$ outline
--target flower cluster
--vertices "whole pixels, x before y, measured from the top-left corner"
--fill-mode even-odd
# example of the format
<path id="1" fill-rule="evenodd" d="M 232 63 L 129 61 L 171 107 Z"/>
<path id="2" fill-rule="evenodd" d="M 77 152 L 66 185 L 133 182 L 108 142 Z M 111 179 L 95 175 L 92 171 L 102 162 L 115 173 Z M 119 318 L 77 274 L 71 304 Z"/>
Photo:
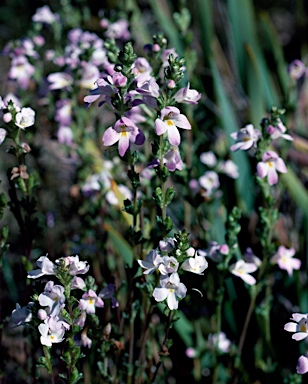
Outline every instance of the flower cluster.
<path id="1" fill-rule="evenodd" d="M 79 333 L 85 326 L 87 315 L 94 315 L 97 308 L 105 307 L 103 299 L 112 299 L 112 307 L 118 306 L 117 300 L 113 297 L 114 293 L 114 287 L 111 283 L 101 290 L 98 295 L 92 288 L 88 289 L 87 284 L 79 275 L 83 275 L 87 273 L 89 269 L 88 263 L 79 260 L 79 256 L 72 256 L 64 257 L 53 262 L 46 256 L 41 256 L 36 263 L 38 268 L 28 272 L 28 278 L 33 279 L 39 278 L 45 276 L 54 276 L 59 280 L 61 284 L 55 284 L 53 280 L 48 281 L 45 286 L 44 291 L 38 295 L 37 300 L 40 307 L 37 311 L 37 318 L 43 322 L 39 324 L 38 328 L 40 335 L 41 344 L 49 347 L 53 344 L 62 342 L 65 338 L 65 333 L 70 330 L 74 335 L 76 327 Z M 31 321 L 33 317 L 32 308 L 35 303 L 30 303 L 27 307 L 22 308 L 18 305 L 12 314 L 12 318 L 15 324 L 18 325 Z M 85 291 L 79 300 L 71 296 L 71 290 L 78 290 Z M 82 345 L 90 347 L 92 342 L 88 337 L 87 342 L 83 343 L 84 338 L 81 338 Z M 78 302 L 77 308 L 72 307 Z"/>
<path id="2" fill-rule="evenodd" d="M 179 248 L 180 244 L 177 238 L 169 238 L 160 241 L 158 248 L 149 252 L 146 256 L 145 260 L 138 260 L 139 265 L 145 269 L 144 274 L 148 275 L 154 273 L 155 271 L 159 271 L 160 275 L 159 285 L 153 290 L 153 296 L 158 303 L 167 299 L 167 304 L 170 310 L 174 310 L 178 308 L 178 302 L 186 296 L 187 288 L 182 282 L 181 284 L 179 275 L 184 271 L 188 271 L 197 274 L 202 275 L 204 271 L 208 266 L 208 263 L 204 255 L 200 256 L 196 250 L 191 247 L 187 247 L 184 250 Z"/>
<path id="3" fill-rule="evenodd" d="M 257 175 L 260 179 L 267 177 L 268 184 L 272 186 L 278 183 L 278 172 L 283 173 L 287 172 L 286 166 L 282 158 L 274 151 L 269 148 L 272 141 L 281 138 L 290 141 L 294 140 L 291 135 L 285 133 L 287 129 L 281 120 L 280 116 L 284 113 L 284 110 L 279 110 L 273 106 L 270 119 L 263 119 L 262 124 L 262 132 L 254 128 L 252 124 L 248 124 L 238 132 L 231 133 L 231 137 L 236 140 L 235 144 L 230 147 L 231 151 L 243 150 L 247 150 L 252 154 L 257 152 L 256 156 L 258 160 L 257 169 Z"/>

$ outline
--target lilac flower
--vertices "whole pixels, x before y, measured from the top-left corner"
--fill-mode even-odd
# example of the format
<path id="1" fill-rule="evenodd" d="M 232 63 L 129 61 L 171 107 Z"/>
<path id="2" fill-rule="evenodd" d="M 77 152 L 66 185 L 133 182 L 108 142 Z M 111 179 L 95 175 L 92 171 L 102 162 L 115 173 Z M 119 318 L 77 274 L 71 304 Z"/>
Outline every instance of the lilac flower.
<path id="1" fill-rule="evenodd" d="M 226 334 L 224 332 L 220 332 L 217 334 L 209 334 L 208 339 L 209 344 L 212 349 L 216 349 L 216 348 L 222 353 L 228 353 L 230 349 L 231 343 L 231 341 L 230 340 L 226 338 Z"/>
<path id="2" fill-rule="evenodd" d="M 160 89 L 154 77 L 151 77 L 150 79 L 146 81 L 141 84 L 140 83 L 136 89 L 136 92 L 132 93 L 140 93 L 141 95 L 148 96 L 155 98 L 159 97 L 160 94 L 159 89 Z"/>
<path id="3" fill-rule="evenodd" d="M 19 56 L 12 59 L 11 67 L 8 75 L 10 79 L 15 80 L 19 84 L 22 89 L 27 89 L 29 85 L 30 81 L 35 70 L 34 66 L 31 65 L 28 60 L 25 56 Z"/>
<path id="4" fill-rule="evenodd" d="M 144 58 L 142 57 L 138 57 L 140 58 L 137 58 L 134 64 L 135 75 L 135 79 L 137 82 L 137 88 L 141 85 L 146 81 L 150 80 L 152 76 L 151 77 L 152 68 L 148 61 Z"/>
<path id="5" fill-rule="evenodd" d="M 95 83 L 99 77 L 100 76 L 100 72 L 96 65 L 89 63 L 82 62 L 81 64 L 82 70 L 82 76 L 80 80 L 76 83 L 82 88 L 91 90 L 95 88 Z"/>
<path id="6" fill-rule="evenodd" d="M 261 136 L 261 132 L 259 130 L 255 129 L 254 128 L 252 124 L 248 124 L 250 125 L 247 125 L 238 132 L 235 132 L 231 133 L 231 137 L 236 140 L 236 144 L 235 144 L 230 147 L 231 151 L 243 150 L 247 150 L 253 147 L 256 147 L 256 143 Z"/>
<path id="7" fill-rule="evenodd" d="M 41 335 L 40 340 L 42 345 L 48 346 L 52 346 L 53 343 L 59 343 L 63 341 L 64 339 L 65 329 L 63 325 L 63 321 L 59 321 L 59 317 L 50 317 L 43 322 L 45 323 L 40 324 L 38 328 Z"/>
<path id="8" fill-rule="evenodd" d="M 271 136 L 272 140 L 274 140 L 280 138 L 280 137 L 285 139 L 286 140 L 291 141 L 295 140 L 290 135 L 286 134 L 285 133 L 287 129 L 284 125 L 280 119 L 278 119 L 278 121 L 276 125 L 274 126 L 270 125 L 269 127 L 268 125 L 267 131 Z"/>
<path id="9" fill-rule="evenodd" d="M 119 304 L 117 300 L 114 296 L 114 284 L 109 284 L 99 292 L 98 296 L 103 299 L 111 299 L 112 307 L 113 308 L 115 308 L 119 306 Z"/>
<path id="10" fill-rule="evenodd" d="M 300 79 L 305 73 L 306 72 L 306 68 L 303 62 L 299 60 L 295 60 L 291 62 L 288 68 L 289 74 L 291 78 L 291 79 L 296 80 Z"/>
<path id="11" fill-rule="evenodd" d="M 85 328 L 81 334 L 81 342 L 84 347 L 86 347 L 91 348 L 92 344 L 92 340 L 87 336 L 87 327 L 86 330 Z"/>
<path id="12" fill-rule="evenodd" d="M 98 307 L 104 307 L 104 303 L 101 298 L 97 296 L 97 295 L 94 291 L 90 289 L 89 291 L 82 295 L 82 300 L 81 298 L 78 306 L 81 310 L 86 312 L 88 314 L 94 314 L 95 312 L 95 308 Z"/>
<path id="13" fill-rule="evenodd" d="M 191 126 L 186 116 L 180 113 L 179 108 L 173 107 L 168 106 L 161 111 L 161 116 L 155 120 L 155 128 L 157 135 L 161 135 L 168 131 L 168 137 L 170 144 L 174 146 L 178 146 L 181 141 L 180 134 L 177 127 L 190 130 Z"/>
<path id="14" fill-rule="evenodd" d="M 128 29 L 129 25 L 128 21 L 124 19 L 120 19 L 116 21 L 116 22 L 108 24 L 107 28 L 106 35 L 109 39 L 120 39 L 126 41 L 130 39 L 130 33 Z"/>
<path id="15" fill-rule="evenodd" d="M 249 263 L 253 263 L 254 264 L 258 267 L 262 264 L 262 261 L 253 253 L 252 249 L 248 247 L 245 251 L 243 257 L 245 261 L 245 262 Z"/>
<path id="16" fill-rule="evenodd" d="M 178 261 L 172 256 L 164 256 L 163 255 L 162 260 L 158 267 L 159 270 L 162 275 L 167 275 L 171 273 L 177 272 L 179 265 Z"/>
<path id="17" fill-rule="evenodd" d="M 112 190 L 108 191 L 105 197 L 108 203 L 112 205 L 120 205 L 123 204 L 119 202 L 119 195 L 118 193 L 116 194 L 114 189 L 110 189 Z M 118 192 L 123 196 L 123 201 L 126 197 L 126 199 L 132 199 L 132 193 L 130 189 L 127 186 L 120 184 L 116 187 L 118 188 Z"/>
<path id="18" fill-rule="evenodd" d="M 31 126 L 35 123 L 35 112 L 32 108 L 28 107 L 26 108 L 22 108 L 21 111 L 16 114 L 15 119 L 15 125 L 22 129 L 24 129 Z"/>
<path id="19" fill-rule="evenodd" d="M 84 290 L 84 289 L 86 286 L 85 281 L 81 278 L 75 275 L 71 283 L 71 289 L 79 289 Z"/>
<path id="20" fill-rule="evenodd" d="M 56 102 L 56 108 L 55 121 L 57 121 L 58 122 L 60 126 L 68 126 L 71 124 L 72 118 L 72 101 L 68 99 L 61 99 Z"/>
<path id="21" fill-rule="evenodd" d="M 192 89 L 189 89 L 190 85 L 189 82 L 186 87 L 179 90 L 178 90 L 174 96 L 174 98 L 178 103 L 193 104 L 197 104 L 199 99 L 201 98 L 201 94 L 197 91 Z"/>
<path id="22" fill-rule="evenodd" d="M 289 332 L 293 332 L 292 339 L 299 341 L 305 339 L 308 335 L 308 314 L 294 313 L 291 318 L 292 322 L 287 322 L 289 323 L 285 324 L 284 329 Z"/>
<path id="23" fill-rule="evenodd" d="M 301 261 L 298 259 L 293 257 L 295 253 L 295 249 L 293 248 L 287 249 L 287 248 L 283 246 L 279 246 L 277 253 L 272 257 L 270 261 L 274 264 L 278 264 L 279 268 L 286 270 L 289 276 L 292 276 L 293 272 L 293 270 L 299 270 L 301 266 Z"/>
<path id="24" fill-rule="evenodd" d="M 243 281 L 250 285 L 254 285 L 256 283 L 256 279 L 252 276 L 249 274 L 256 271 L 257 270 L 257 266 L 256 265 L 251 263 L 247 263 L 243 260 L 238 260 L 237 262 L 230 267 L 230 272 L 236 276 L 240 277 Z"/>
<path id="25" fill-rule="evenodd" d="M 72 146 L 74 137 L 72 129 L 68 126 L 61 126 L 58 128 L 57 135 L 58 143 L 66 145 L 69 147 L 71 147 Z"/>
<path id="26" fill-rule="evenodd" d="M 153 296 L 158 303 L 167 299 L 167 303 L 170 310 L 178 309 L 178 300 L 184 298 L 186 294 L 187 290 L 186 286 L 182 283 L 180 281 L 178 273 L 175 272 L 170 275 L 161 276 L 160 285 L 153 290 Z"/>
<path id="27" fill-rule="evenodd" d="M 107 76 L 108 81 L 115 86 L 119 88 L 123 88 L 126 86 L 127 82 L 127 77 L 122 74 L 118 72 L 114 72 L 112 76 Z"/>
<path id="28" fill-rule="evenodd" d="M 201 195 L 205 197 L 210 197 L 213 193 L 214 191 L 218 189 L 220 184 L 218 175 L 216 172 L 212 171 L 206 171 L 198 180 L 200 187 L 202 188 Z"/>
<path id="29" fill-rule="evenodd" d="M 102 99 L 99 104 L 99 106 L 103 105 L 106 101 L 107 102 L 111 100 L 109 99 L 119 91 L 105 80 L 103 79 L 98 79 L 96 82 L 97 86 L 98 87 L 90 91 L 90 95 L 84 97 L 84 102 L 88 104 L 88 106 L 99 99 L 100 98 Z"/>
<path id="30" fill-rule="evenodd" d="M 59 15 L 55 13 L 52 13 L 48 5 L 46 5 L 42 7 L 37 9 L 35 14 L 32 17 L 32 21 L 35 22 L 49 24 L 55 23 L 54 22 L 59 20 Z"/>
<path id="31" fill-rule="evenodd" d="M 49 87 L 50 90 L 56 90 L 70 87 L 73 83 L 73 79 L 71 75 L 67 73 L 61 72 L 57 72 L 49 75 L 48 75 L 47 79 L 50 84 Z"/>
<path id="32" fill-rule="evenodd" d="M 38 298 L 39 304 L 44 307 L 48 307 L 48 313 L 49 315 L 54 317 L 59 315 L 60 311 L 64 306 L 65 299 L 64 292 L 64 287 L 59 285 L 54 285 L 54 281 L 49 281 L 46 285 L 43 293 L 40 294 Z"/>
<path id="33" fill-rule="evenodd" d="M 109 127 L 105 132 L 103 136 L 103 142 L 105 146 L 110 146 L 119 141 L 118 147 L 120 156 L 124 156 L 129 147 L 130 143 L 131 142 L 137 145 L 141 145 L 145 142 L 145 137 L 142 131 L 140 131 L 138 127 L 129 119 L 124 117 L 117 121 L 113 127 Z"/>
<path id="34" fill-rule="evenodd" d="M 183 262 L 181 266 L 183 270 L 187 271 L 201 275 L 203 275 L 203 271 L 207 268 L 208 268 L 208 263 L 205 257 L 203 256 L 198 255 L 197 251 L 194 257 L 190 257 Z"/>
<path id="35" fill-rule="evenodd" d="M 267 177 L 268 182 L 271 186 L 277 184 L 278 182 L 278 176 L 277 171 L 281 172 L 282 173 L 286 173 L 287 169 L 285 164 L 283 160 L 273 151 L 268 151 L 264 153 L 262 157 L 262 162 L 257 163 L 257 175 L 261 178 Z"/>
<path id="36" fill-rule="evenodd" d="M 30 278 L 37 278 L 46 275 L 55 275 L 57 271 L 57 266 L 49 260 L 47 256 L 42 256 L 37 260 L 36 264 L 40 268 L 35 270 L 29 271 L 27 277 Z"/>
<path id="37" fill-rule="evenodd" d="M 152 250 L 146 255 L 146 259 L 144 260 L 138 260 L 139 265 L 143 268 L 145 269 L 144 274 L 152 274 L 159 266 L 163 261 L 162 256 L 156 250 Z"/>
<path id="38" fill-rule="evenodd" d="M 299 357 L 296 369 L 298 374 L 303 374 L 308 373 L 308 353 L 305 355 L 303 355 Z"/>
<path id="39" fill-rule="evenodd" d="M 162 252 L 172 252 L 172 251 L 175 247 L 174 239 L 173 238 L 169 238 L 165 239 L 164 237 L 164 239 L 159 241 L 159 247 Z"/>
<path id="40" fill-rule="evenodd" d="M 217 159 L 215 155 L 212 151 L 207 152 L 201 153 L 200 157 L 200 161 L 204 164 L 210 167 L 214 167 L 217 163 Z"/>
<path id="41" fill-rule="evenodd" d="M 82 311 L 78 318 L 75 320 L 74 324 L 82 328 L 84 327 L 86 319 L 86 311 Z"/>
<path id="42" fill-rule="evenodd" d="M 237 179 L 239 176 L 238 166 L 231 160 L 228 160 L 220 162 L 217 168 L 218 171 L 221 172 L 234 179 Z"/>
<path id="43" fill-rule="evenodd" d="M 33 307 L 34 303 L 30 302 L 27 306 L 23 307 L 21 307 L 17 302 L 16 305 L 16 309 L 13 310 L 11 316 L 11 317 L 13 321 L 16 326 L 22 325 L 31 321 L 32 317 L 32 313 L 31 308 Z"/>
<path id="44" fill-rule="evenodd" d="M 68 273 L 73 276 L 80 274 L 84 274 L 88 272 L 90 266 L 88 265 L 87 261 L 80 261 L 78 255 L 74 256 L 70 256 L 60 259 L 64 261 L 64 264 L 67 269 L 68 267 Z M 55 261 L 59 264 L 59 260 Z"/>

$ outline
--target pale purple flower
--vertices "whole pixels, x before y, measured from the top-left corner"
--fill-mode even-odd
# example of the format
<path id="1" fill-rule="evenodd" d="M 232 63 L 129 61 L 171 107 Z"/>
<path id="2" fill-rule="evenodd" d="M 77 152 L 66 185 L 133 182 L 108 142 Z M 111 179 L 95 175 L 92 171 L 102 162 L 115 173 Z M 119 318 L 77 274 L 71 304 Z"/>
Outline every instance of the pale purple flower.
<path id="1" fill-rule="evenodd" d="M 271 136 L 272 140 L 274 140 L 280 138 L 284 138 L 285 140 L 292 141 L 294 140 L 293 137 L 285 133 L 287 129 L 279 118 L 278 119 L 277 124 L 274 126 L 270 125 L 269 127 L 268 125 L 267 131 Z"/>
<path id="2" fill-rule="evenodd" d="M 305 73 L 306 72 L 306 68 L 303 62 L 302 61 L 297 59 L 291 62 L 288 68 L 289 74 L 291 78 L 291 79 L 296 80 L 300 79 Z"/>
<path id="3" fill-rule="evenodd" d="M 170 144 L 174 146 L 178 146 L 181 141 L 180 134 L 178 128 L 190 130 L 191 126 L 186 116 L 182 114 L 180 114 L 180 110 L 177 108 L 168 106 L 161 111 L 160 118 L 155 119 L 155 128 L 157 135 L 161 135 L 168 131 L 168 137 Z"/>
<path id="4" fill-rule="evenodd" d="M 100 72 L 96 65 L 89 63 L 83 62 L 81 63 L 82 71 L 82 76 L 80 80 L 76 82 L 81 88 L 86 89 L 92 90 L 95 88 L 95 84 L 97 80 L 100 76 Z"/>
<path id="5" fill-rule="evenodd" d="M 39 319 L 44 321 L 45 320 L 46 320 L 48 316 L 47 312 L 43 309 L 39 309 L 37 313 L 37 315 Z"/>
<path id="6" fill-rule="evenodd" d="M 299 357 L 298 362 L 296 368 L 298 374 L 303 374 L 308 373 L 308 353 L 305 354 L 307 355 L 303 355 Z"/>
<path id="7" fill-rule="evenodd" d="M 225 333 L 224 332 L 220 332 L 217 334 L 209 334 L 208 338 L 209 346 L 210 344 L 211 348 L 216 349 L 216 348 L 222 353 L 228 353 L 230 349 L 231 345 L 231 341 L 228 339 L 227 338 Z"/>
<path id="8" fill-rule="evenodd" d="M 36 264 L 40 268 L 35 270 L 29 271 L 27 277 L 30 278 L 37 278 L 46 275 L 55 275 L 57 272 L 57 266 L 49 260 L 47 256 L 42 256 L 37 260 Z"/>
<path id="9" fill-rule="evenodd" d="M 67 269 L 69 274 L 74 276 L 79 274 L 83 274 L 87 273 L 90 267 L 87 261 L 80 261 L 78 255 L 74 256 L 68 256 L 64 258 L 60 259 L 64 261 L 64 264 Z M 59 264 L 59 260 L 55 261 Z"/>
<path id="10" fill-rule="evenodd" d="M 54 317 L 59 315 L 60 311 L 64 306 L 65 298 L 64 291 L 64 287 L 60 285 L 55 285 L 53 281 L 50 281 L 45 285 L 44 292 L 39 295 L 38 300 L 40 305 L 44 307 L 48 307 L 48 311 L 47 311 L 49 315 Z"/>
<path id="11" fill-rule="evenodd" d="M 159 241 L 159 247 L 162 252 L 168 252 L 166 253 L 172 252 L 172 251 L 175 247 L 174 238 L 169 238 L 165 239 L 164 237 L 164 239 Z"/>
<path id="12" fill-rule="evenodd" d="M 189 89 L 190 85 L 189 82 L 186 87 L 179 90 L 178 90 L 174 96 L 174 99 L 179 103 L 193 104 L 197 104 L 199 99 L 201 98 L 201 94 L 197 91 L 192 89 Z"/>
<path id="13" fill-rule="evenodd" d="M 293 332 L 292 339 L 299 341 L 305 339 L 308 335 L 308 314 L 294 313 L 291 318 L 292 322 L 289 322 L 285 324 L 284 329 L 285 330 L 289 332 Z"/>
<path id="14" fill-rule="evenodd" d="M 236 263 L 230 266 L 230 272 L 236 276 L 240 277 L 243 281 L 250 285 L 252 285 L 256 284 L 256 280 L 253 276 L 249 275 L 257 270 L 257 266 L 255 264 L 251 263 L 247 263 L 243 260 L 238 260 Z"/>
<path id="15" fill-rule="evenodd" d="M 243 257 L 245 261 L 245 262 L 249 263 L 253 263 L 254 264 L 258 267 L 262 264 L 262 261 L 253 253 L 252 249 L 248 247 L 245 251 Z"/>
<path id="16" fill-rule="evenodd" d="M 87 336 L 87 327 L 86 330 L 85 328 L 81 334 L 81 344 L 85 347 L 91 348 L 92 344 L 92 340 Z"/>
<path id="17" fill-rule="evenodd" d="M 212 195 L 214 191 L 218 189 L 220 185 L 218 174 L 214 171 L 206 171 L 198 180 L 200 187 L 202 188 L 201 195 L 205 197 L 208 197 Z"/>
<path id="18" fill-rule="evenodd" d="M 82 311 L 77 319 L 75 320 L 74 324 L 82 328 L 84 327 L 86 319 L 86 313 L 87 315 L 86 311 Z"/>
<path id="19" fill-rule="evenodd" d="M 183 164 L 178 147 L 176 146 L 172 146 L 172 147 L 166 154 L 163 159 L 163 163 L 164 163 L 170 172 L 174 172 L 176 169 L 181 170 L 182 170 L 183 166 Z M 151 168 L 156 167 L 160 165 L 160 160 L 156 158 L 148 164 L 148 167 Z"/>
<path id="20" fill-rule="evenodd" d="M 128 21 L 124 19 L 120 19 L 115 22 L 108 24 L 106 34 L 107 37 L 111 39 L 119 39 L 124 40 L 126 41 L 130 39 L 130 33 L 128 29 L 129 25 Z"/>
<path id="21" fill-rule="evenodd" d="M 198 354 L 196 350 L 197 349 L 195 349 L 192 347 L 188 347 L 185 352 L 186 356 L 189 358 L 194 358 L 198 356 Z"/>
<path id="22" fill-rule="evenodd" d="M 179 265 L 179 264 L 176 258 L 172 256 L 164 256 L 163 255 L 162 260 L 158 267 L 159 270 L 162 275 L 167 275 L 171 273 L 177 272 Z"/>
<path id="23" fill-rule="evenodd" d="M 152 250 L 146 255 L 146 259 L 144 260 L 138 260 L 139 265 L 143 268 L 145 269 L 144 274 L 152 274 L 159 266 L 163 261 L 162 256 L 156 250 Z"/>
<path id="24" fill-rule="evenodd" d="M 109 127 L 105 132 L 103 136 L 103 142 L 105 146 L 110 146 L 118 142 L 118 148 L 120 156 L 124 156 L 129 147 L 131 142 L 137 145 L 141 145 L 145 142 L 145 137 L 142 131 L 129 119 L 125 117 L 123 117 L 117 121 L 113 127 Z"/>
<path id="25" fill-rule="evenodd" d="M 107 78 L 110 83 L 119 88 L 123 88 L 126 86 L 127 82 L 127 77 L 123 75 L 124 74 L 118 72 L 114 72 L 112 76 L 109 75 Z"/>
<path id="26" fill-rule="evenodd" d="M 151 77 L 150 79 L 146 81 L 141 84 L 140 83 L 136 89 L 136 90 L 137 91 L 132 93 L 138 93 L 145 96 L 150 96 L 154 98 L 160 97 L 159 96 L 160 94 L 159 89 L 160 89 L 154 77 Z"/>
<path id="27" fill-rule="evenodd" d="M 48 75 L 47 79 L 50 84 L 49 87 L 50 90 L 56 90 L 70 87 L 73 83 L 73 79 L 71 75 L 67 73 L 63 72 L 56 72 L 49 75 Z"/>
<path id="28" fill-rule="evenodd" d="M 31 321 L 32 317 L 32 313 L 31 308 L 32 308 L 34 303 L 30 302 L 27 306 L 23 307 L 21 307 L 17 302 L 16 305 L 16 309 L 13 310 L 11 316 L 12 320 L 16 326 L 22 325 Z"/>
<path id="29" fill-rule="evenodd" d="M 61 126 L 58 128 L 57 135 L 58 143 L 66 145 L 70 147 L 72 146 L 74 137 L 72 129 L 68 126 Z"/>
<path id="30" fill-rule="evenodd" d="M 283 160 L 279 157 L 277 153 L 273 151 L 268 151 L 263 154 L 262 158 L 262 162 L 257 163 L 257 175 L 261 178 L 267 177 L 268 182 L 271 186 L 277 184 L 278 182 L 278 176 L 277 171 L 281 173 L 286 173 L 287 169 L 285 164 Z"/>
<path id="31" fill-rule="evenodd" d="M 17 82 L 20 86 L 23 89 L 27 89 L 29 85 L 30 81 L 35 70 L 34 66 L 29 63 L 28 59 L 24 56 L 19 56 L 12 59 L 12 65 L 9 72 L 8 77 L 13 80 L 17 81 Z"/>
<path id="32" fill-rule="evenodd" d="M 214 167 L 217 163 L 217 159 L 215 155 L 212 151 L 208 151 L 210 152 L 205 152 L 201 153 L 200 157 L 200 161 L 204 164 L 210 167 Z"/>
<path id="33" fill-rule="evenodd" d="M 102 99 L 99 104 L 99 106 L 100 106 L 110 99 L 111 96 L 115 95 L 118 91 L 117 89 L 116 89 L 110 84 L 105 80 L 101 78 L 96 81 L 97 88 L 94 89 L 90 91 L 90 95 L 84 97 L 84 102 L 88 104 L 88 106 L 99 99 L 100 98 Z"/>
<path id="34" fill-rule="evenodd" d="M 24 108 L 22 108 L 21 111 L 16 114 L 15 119 L 15 125 L 22 129 L 24 129 L 31 126 L 35 123 L 35 112 L 32 108 L 28 107 Z"/>
<path id="35" fill-rule="evenodd" d="M 287 249 L 287 248 L 283 246 L 279 246 L 277 253 L 272 257 L 270 261 L 274 264 L 278 264 L 279 268 L 286 270 L 289 276 L 292 276 L 293 272 L 293 270 L 299 270 L 301 266 L 301 261 L 298 259 L 293 257 L 295 254 L 295 249 L 293 248 Z"/>
<path id="36" fill-rule="evenodd" d="M 234 179 L 237 179 L 239 176 L 238 166 L 231 160 L 225 160 L 227 161 L 222 161 L 222 162 L 218 164 L 217 170 L 220 172 L 221 172 Z"/>
<path id="37" fill-rule="evenodd" d="M 137 69 L 135 77 L 135 81 L 136 79 L 137 81 L 138 88 L 140 86 L 146 81 L 150 80 L 151 76 L 152 68 L 147 59 L 143 58 L 144 57 L 140 57 L 138 58 L 137 58 L 134 64 L 134 67 L 135 71 Z"/>
<path id="38" fill-rule="evenodd" d="M 65 328 L 63 325 L 63 321 L 59 321 L 59 317 L 50 317 L 43 322 L 45 323 L 40 324 L 38 328 L 41 335 L 40 340 L 42 345 L 48 346 L 50 347 L 54 343 L 59 343 L 63 341 L 64 340 Z"/>
<path id="39" fill-rule="evenodd" d="M 231 151 L 243 150 L 247 150 L 253 147 L 256 147 L 257 142 L 261 136 L 261 132 L 259 130 L 255 129 L 254 128 L 252 124 L 248 124 L 250 125 L 247 125 L 238 132 L 235 132 L 231 133 L 231 137 L 236 140 L 236 143 L 230 147 Z"/>
<path id="40" fill-rule="evenodd" d="M 55 23 L 54 22 L 59 20 L 59 15 L 51 11 L 49 6 L 47 5 L 37 9 L 35 14 L 32 17 L 32 21 L 35 22 L 49 24 Z"/>
<path id="41" fill-rule="evenodd" d="M 117 197 L 122 197 L 123 196 L 123 201 L 126 197 L 126 199 L 132 199 L 132 193 L 130 189 L 127 186 L 120 184 L 117 187 L 119 192 L 121 196 L 117 193 L 117 195 L 114 190 L 115 189 L 110 189 L 112 190 L 108 191 L 105 197 L 108 203 L 112 205 L 123 205 L 123 203 L 121 202 L 119 202 L 119 198 Z"/>
<path id="42" fill-rule="evenodd" d="M 78 306 L 82 311 L 86 311 L 87 314 L 94 314 L 95 312 L 95 308 L 98 307 L 104 307 L 104 303 L 101 298 L 97 296 L 97 295 L 94 291 L 90 289 L 89 291 L 82 295 L 82 300 L 81 298 Z"/>
<path id="43" fill-rule="evenodd" d="M 103 299 L 111 299 L 112 304 L 112 308 L 115 308 L 119 306 L 119 304 L 117 300 L 114 296 L 114 284 L 109 284 L 99 292 L 98 296 Z"/>
<path id="44" fill-rule="evenodd" d="M 75 275 L 71 283 L 71 289 L 77 289 L 84 290 L 84 289 L 86 286 L 85 281 L 81 278 Z"/>
<path id="45" fill-rule="evenodd" d="M 197 251 L 194 257 L 190 257 L 183 262 L 181 266 L 182 269 L 196 274 L 203 275 L 204 270 L 208 267 L 208 263 L 205 257 L 203 256 L 198 255 Z"/>
<path id="46" fill-rule="evenodd" d="M 167 303 L 170 310 L 174 310 L 178 308 L 178 303 L 179 299 L 183 299 L 185 297 L 187 290 L 186 286 L 180 282 L 179 274 L 175 272 L 170 275 L 161 276 L 160 285 L 153 290 L 153 296 L 158 303 L 167 299 Z"/>

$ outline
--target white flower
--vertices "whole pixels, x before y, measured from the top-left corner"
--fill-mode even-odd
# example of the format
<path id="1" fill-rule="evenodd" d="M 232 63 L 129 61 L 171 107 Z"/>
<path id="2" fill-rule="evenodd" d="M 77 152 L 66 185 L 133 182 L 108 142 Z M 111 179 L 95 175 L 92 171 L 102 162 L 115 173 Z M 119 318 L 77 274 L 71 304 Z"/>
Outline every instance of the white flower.
<path id="1" fill-rule="evenodd" d="M 182 265 L 181 266 L 182 269 L 194 273 L 202 275 L 204 274 L 202 272 L 208 267 L 208 263 L 205 257 L 204 256 L 200 256 L 196 253 L 194 257 L 190 257 L 184 261 Z"/>
<path id="2" fill-rule="evenodd" d="M 231 273 L 239 277 L 245 282 L 250 285 L 254 285 L 256 283 L 256 279 L 248 273 L 256 272 L 255 271 L 257 270 L 257 266 L 255 264 L 251 263 L 247 263 L 243 260 L 239 260 L 234 264 L 230 267 L 230 269 Z"/>
<path id="3" fill-rule="evenodd" d="M 292 276 L 293 272 L 293 270 L 297 270 L 300 269 L 301 265 L 301 260 L 292 257 L 295 255 L 295 249 L 293 248 L 287 249 L 287 248 L 283 246 L 279 246 L 277 253 L 271 258 L 270 262 L 274 264 L 278 264 L 279 268 L 286 270 L 289 276 Z"/>
<path id="4" fill-rule="evenodd" d="M 51 317 L 46 320 L 45 321 L 44 323 L 40 324 L 38 328 L 41 335 L 40 340 L 42 345 L 50 346 L 54 343 L 59 343 L 63 341 L 64 339 L 65 329 L 63 325 L 63 321 L 59 321 L 58 317 Z"/>
<path id="5" fill-rule="evenodd" d="M 160 286 L 155 288 L 153 293 L 153 297 L 159 302 L 167 299 L 167 303 L 170 310 L 178 309 L 178 299 L 181 299 L 185 297 L 187 290 L 186 286 L 182 283 L 180 283 L 179 275 L 175 272 L 168 276 L 162 276 L 160 280 Z"/>
<path id="6" fill-rule="evenodd" d="M 163 256 L 162 259 L 162 261 L 158 268 L 160 272 L 162 275 L 166 275 L 172 273 L 177 272 L 179 264 L 177 260 L 172 256 L 171 257 L 167 256 Z"/>
<path id="7" fill-rule="evenodd" d="M 22 129 L 24 129 L 28 127 L 33 125 L 35 121 L 35 112 L 32 108 L 28 107 L 26 108 L 22 108 L 21 111 L 16 114 L 15 121 L 15 125 Z"/>
<path id="8" fill-rule="evenodd" d="M 79 307 L 80 309 L 88 314 L 94 314 L 95 312 L 95 308 L 98 307 L 104 307 L 104 303 L 102 299 L 99 297 L 97 295 L 94 291 L 90 289 L 89 291 L 84 294 L 83 295 L 81 300 L 80 298 Z"/>
<path id="9" fill-rule="evenodd" d="M 303 340 L 304 338 L 308 337 L 308 314 L 294 313 L 291 318 L 292 322 L 285 324 L 284 329 L 289 332 L 294 332 L 294 336 L 293 334 L 291 338 L 297 341 Z"/>
<path id="10" fill-rule="evenodd" d="M 40 294 L 38 298 L 39 304 L 44 307 L 48 307 L 48 312 L 50 316 L 57 316 L 60 312 L 64 305 L 63 305 L 65 301 L 64 291 L 64 287 L 59 285 L 54 285 L 54 281 L 49 281 L 46 285 L 43 293 Z"/>
<path id="11" fill-rule="evenodd" d="M 224 332 L 220 332 L 217 334 L 209 334 L 208 339 L 209 343 L 212 348 L 217 348 L 220 352 L 224 353 L 228 353 L 230 349 L 231 343 L 231 341 L 230 340 L 226 338 L 226 336 Z"/>
<path id="12" fill-rule="evenodd" d="M 37 260 L 36 264 L 40 268 L 35 270 L 29 271 L 27 277 L 30 278 L 37 278 L 46 275 L 55 275 L 57 271 L 57 269 L 56 265 L 49 260 L 47 256 L 42 256 Z"/>
<path id="13" fill-rule="evenodd" d="M 6 135 L 7 135 L 7 131 L 5 130 L 6 129 L 0 128 L 0 145 L 2 144 L 5 139 Z"/>
<path id="14" fill-rule="evenodd" d="M 139 265 L 143 268 L 146 269 L 143 273 L 146 274 L 152 274 L 158 267 L 162 262 L 163 260 L 161 255 L 156 250 L 152 250 L 146 255 L 146 259 L 144 260 L 138 260 Z"/>

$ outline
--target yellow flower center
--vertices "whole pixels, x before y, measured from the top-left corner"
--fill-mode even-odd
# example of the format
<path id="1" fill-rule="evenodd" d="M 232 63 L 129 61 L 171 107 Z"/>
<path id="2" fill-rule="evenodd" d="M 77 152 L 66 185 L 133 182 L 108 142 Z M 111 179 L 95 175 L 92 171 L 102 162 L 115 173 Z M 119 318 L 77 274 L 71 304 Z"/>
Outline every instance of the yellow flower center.
<path id="1" fill-rule="evenodd" d="M 174 122 L 171 120 L 167 119 L 166 122 L 167 125 L 170 126 L 174 126 Z"/>

